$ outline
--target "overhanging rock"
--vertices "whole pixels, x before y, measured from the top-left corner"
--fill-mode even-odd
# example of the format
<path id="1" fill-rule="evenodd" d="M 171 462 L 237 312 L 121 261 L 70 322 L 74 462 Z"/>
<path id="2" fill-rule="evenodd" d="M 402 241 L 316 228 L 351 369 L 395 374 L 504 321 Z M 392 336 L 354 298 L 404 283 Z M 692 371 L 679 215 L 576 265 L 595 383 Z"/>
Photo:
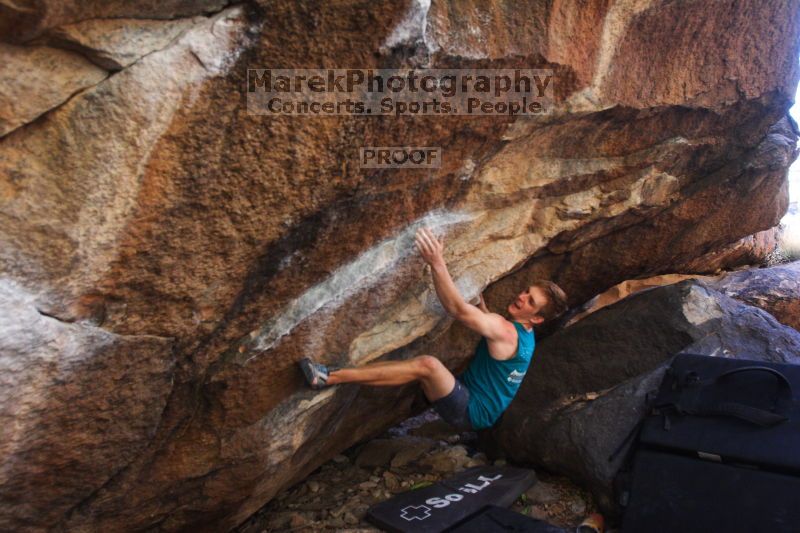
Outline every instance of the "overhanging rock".
<path id="1" fill-rule="evenodd" d="M 67 82 L 54 96 L 35 84 L 0 98 L 4 119 L 14 126 L 0 140 L 0 263 L 2 277 L 28 291 L 30 308 L 90 335 L 80 357 L 94 361 L 106 352 L 99 340 L 109 335 L 132 355 L 98 375 L 85 365 L 77 394 L 91 395 L 95 383 L 147 383 L 147 395 L 128 410 L 142 424 L 129 437 L 90 446 L 108 460 L 71 465 L 81 473 L 68 499 L 23 442 L 0 432 L 0 449 L 16 449 L 15 474 L 29 482 L 35 507 L 0 505 L 1 523 L 40 522 L 42 530 L 229 529 L 333 455 L 410 414 L 415 388 L 382 390 L 348 386 L 317 394 L 306 389 L 294 363 L 302 356 L 346 364 L 432 353 L 455 369 L 474 351 L 474 340 L 448 324 L 409 236 L 417 225 L 428 224 L 446 234 L 447 262 L 466 297 L 473 298 L 486 286 L 489 307 L 500 309 L 534 276 L 554 279 L 576 305 L 624 279 L 666 272 L 778 223 L 787 205 L 786 169 L 795 157 L 796 128 L 786 115 L 797 88 L 800 21 L 797 2 L 736 1 L 721 9 L 708 2 L 473 2 L 460 0 L 387 2 L 378 9 L 361 1 L 272 3 L 170 0 L 166 2 L 0 2 L 0 27 L 16 47 L 30 47 L 34 38 L 103 64 L 111 71 Z M 373 68 L 551 68 L 558 79 L 555 114 L 538 118 L 252 116 L 246 111 L 247 69 L 307 67 L 315 65 Z M 369 170 L 358 167 L 359 147 L 398 146 L 442 147 L 442 167 L 426 173 L 415 169 Z M 3 397 L 47 397 L 47 380 L 26 384 L 2 382 Z M 75 402 L 72 413 L 88 428 L 101 427 L 106 411 Z M 49 439 L 79 450 L 80 430 L 53 422 Z M 13 364 L 34 367 L 38 354 L 24 350 Z M 51 358 L 59 361 L 71 345 L 49 345 Z M 41 320 L 30 321 L 32 339 L 49 330 Z M 26 61 L 38 54 L 18 53 L 14 64 L 33 72 Z M 31 92 L 29 106 L 10 105 Z"/>

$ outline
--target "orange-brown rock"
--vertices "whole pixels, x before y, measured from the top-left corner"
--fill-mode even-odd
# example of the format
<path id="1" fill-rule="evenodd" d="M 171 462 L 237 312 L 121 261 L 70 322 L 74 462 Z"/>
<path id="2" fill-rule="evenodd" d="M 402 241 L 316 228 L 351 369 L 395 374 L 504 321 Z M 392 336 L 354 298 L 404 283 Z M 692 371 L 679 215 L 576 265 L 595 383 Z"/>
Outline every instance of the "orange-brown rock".
<path id="1" fill-rule="evenodd" d="M 223 0 L 164 0 L 157 2 L 146 0 L 120 1 L 110 0 L 19 0 L 12 2 L 5 2 L 0 5 L 0 40 L 8 42 L 26 42 L 40 35 L 48 29 L 94 19 L 113 19 L 126 18 L 164 20 L 210 13 L 221 10 L 227 3 Z"/>
<path id="2" fill-rule="evenodd" d="M 767 264 L 778 246 L 780 233 L 778 226 L 742 238 L 735 242 L 711 251 L 706 254 L 690 260 L 683 265 L 678 265 L 677 270 L 689 272 L 716 273 L 734 266 L 745 265 L 762 265 Z"/>
<path id="3" fill-rule="evenodd" d="M 67 366 L 63 379 L 74 379 L 57 401 L 73 405 L 90 429 L 107 412 L 82 405 L 79 398 L 115 398 L 119 390 L 147 390 L 140 404 L 113 411 L 131 431 L 105 445 L 89 439 L 81 461 L 60 463 L 59 475 L 81 480 L 80 491 L 49 486 L 55 464 L 45 455 L 20 455 L 14 471 L 36 488 L 33 508 L 6 497 L 14 480 L 0 477 L 0 529 L 129 530 L 224 530 L 239 524 L 283 487 L 302 478 L 329 457 L 409 414 L 416 388 L 375 389 L 346 386 L 317 393 L 306 389 L 294 363 L 303 355 L 346 365 L 433 352 L 454 368 L 464 365 L 474 339 L 451 325 L 436 301 L 429 275 L 413 250 L 413 230 L 425 224 L 444 235 L 451 273 L 469 300 L 490 284 L 486 300 L 495 307 L 535 275 L 552 278 L 566 289 L 574 306 L 626 279 L 676 272 L 677 266 L 777 224 L 787 207 L 786 169 L 795 157 L 796 129 L 786 114 L 796 90 L 799 22 L 797 2 L 740 1 L 713 8 L 706 2 L 628 1 L 579 3 L 412 1 L 376 5 L 359 1 L 246 4 L 225 8 L 217 3 L 4 3 L 0 20 L 7 42 L 62 35 L 73 53 L 114 57 L 122 69 L 0 138 L 0 262 L 3 278 L 27 296 L 1 303 L 12 311 L 0 339 L 6 347 L 10 332 L 40 327 L 24 319 L 35 311 L 57 321 L 104 332 L 130 350 L 130 370 L 109 369 L 112 380 L 85 379 L 82 368 L 94 368 L 108 352 L 92 345 L 78 351 L 84 363 Z M 245 107 L 248 68 L 418 67 L 497 68 L 512 66 L 554 69 L 556 101 L 552 115 L 518 120 L 459 116 L 393 117 L 251 116 Z M 188 19 L 187 29 L 163 47 L 158 32 L 139 58 L 117 37 L 81 42 L 64 27 L 99 18 Z M 444 165 L 433 171 L 360 169 L 357 157 L 360 146 L 441 146 Z M 28 368 L 33 397 L 54 379 L 52 366 L 40 360 Z M 48 437 L 55 442 L 73 442 L 74 434 L 54 423 Z M 36 426 L 38 411 L 16 411 L 21 426 Z M 23 397 L 19 384 L 3 381 L 3 398 Z"/>
<path id="4" fill-rule="evenodd" d="M 171 339 L 145 335 L 129 336 L 113 334 L 101 328 L 79 323 L 64 323 L 39 311 L 35 304 L 36 294 L 5 278 L 0 285 L 0 329 L 3 333 L 0 361 L 0 424 L 3 428 L 0 449 L 4 462 L 1 474 L 4 530 L 44 530 L 61 521 L 73 510 L 76 503 L 92 497 L 93 493 L 143 452 L 154 437 L 171 391 L 175 361 Z"/>
<path id="5" fill-rule="evenodd" d="M 44 46 L 23 47 L 0 43 L 0 127 L 0 137 L 29 122 L 66 101 L 76 93 L 88 87 L 95 85 L 107 77 L 107 72 L 81 56 L 60 49 Z"/>
<path id="6" fill-rule="evenodd" d="M 172 20 L 143 20 L 128 18 L 91 19 L 58 27 L 50 31 L 42 38 L 36 40 L 77 52 L 102 68 L 110 70 L 118 70 L 128 66 L 146 55 L 163 49 L 194 25 L 199 19 L 183 18 Z"/>

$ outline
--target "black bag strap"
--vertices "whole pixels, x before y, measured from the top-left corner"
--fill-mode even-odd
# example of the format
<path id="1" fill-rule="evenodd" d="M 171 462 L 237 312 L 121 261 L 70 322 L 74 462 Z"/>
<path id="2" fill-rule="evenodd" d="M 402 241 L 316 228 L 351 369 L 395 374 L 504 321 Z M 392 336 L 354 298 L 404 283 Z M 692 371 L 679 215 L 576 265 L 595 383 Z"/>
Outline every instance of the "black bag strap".
<path id="1" fill-rule="evenodd" d="M 732 375 L 745 372 L 765 372 L 771 374 L 777 378 L 779 383 L 789 391 L 789 397 L 793 396 L 792 386 L 788 379 L 779 371 L 769 367 L 753 365 L 754 366 L 747 366 L 734 369 L 724 372 L 717 377 L 715 381 L 719 382 Z"/>
<path id="2" fill-rule="evenodd" d="M 689 379 L 685 380 L 685 388 L 694 388 L 694 394 L 685 394 L 674 406 L 678 412 L 695 415 L 718 416 L 729 416 L 764 427 L 770 427 L 788 420 L 793 394 L 791 384 L 783 374 L 772 368 L 764 366 L 755 365 L 732 369 L 721 374 L 715 378 L 701 381 Z M 719 384 L 729 379 L 733 375 L 748 372 L 763 372 L 768 373 L 776 377 L 779 390 L 772 410 L 767 410 L 736 402 L 719 402 L 703 398 L 702 392 L 704 388 Z"/>
<path id="3" fill-rule="evenodd" d="M 788 420 L 787 416 L 762 409 L 735 402 L 722 402 L 715 404 L 711 404 L 692 414 L 724 416 L 728 416 L 736 418 L 764 427 L 770 427 Z"/>

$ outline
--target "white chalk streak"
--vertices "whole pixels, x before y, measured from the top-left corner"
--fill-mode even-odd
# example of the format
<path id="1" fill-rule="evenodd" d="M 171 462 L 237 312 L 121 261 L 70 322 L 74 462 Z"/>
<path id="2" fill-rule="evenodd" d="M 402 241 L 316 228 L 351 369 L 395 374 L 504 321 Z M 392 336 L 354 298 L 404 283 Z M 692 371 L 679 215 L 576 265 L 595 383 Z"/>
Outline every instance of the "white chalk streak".
<path id="1" fill-rule="evenodd" d="M 337 390 L 334 386 L 315 394 L 311 399 L 300 401 L 297 408 L 297 411 L 302 412 L 306 412 L 311 408 L 316 406 L 318 407 L 329 401 Z"/>
<path id="2" fill-rule="evenodd" d="M 436 51 L 436 44 L 429 37 L 427 33 L 427 17 L 431 4 L 431 0 L 413 0 L 410 10 L 403 19 L 393 30 L 384 43 L 382 48 L 390 49 L 403 44 L 414 44 L 415 41 L 421 40 L 431 52 Z"/>
<path id="3" fill-rule="evenodd" d="M 278 316 L 263 327 L 255 336 L 254 344 L 256 352 L 248 361 L 261 352 L 271 349 L 284 336 L 291 332 L 298 324 L 323 308 L 340 304 L 355 293 L 372 285 L 384 275 L 390 272 L 401 261 L 416 251 L 414 240 L 417 229 L 424 226 L 429 228 L 435 233 L 441 234 L 446 227 L 472 220 L 474 215 L 461 213 L 431 212 L 409 226 L 397 236 L 383 241 L 362 254 L 352 262 L 338 269 L 326 280 L 314 286 L 290 303 Z"/>

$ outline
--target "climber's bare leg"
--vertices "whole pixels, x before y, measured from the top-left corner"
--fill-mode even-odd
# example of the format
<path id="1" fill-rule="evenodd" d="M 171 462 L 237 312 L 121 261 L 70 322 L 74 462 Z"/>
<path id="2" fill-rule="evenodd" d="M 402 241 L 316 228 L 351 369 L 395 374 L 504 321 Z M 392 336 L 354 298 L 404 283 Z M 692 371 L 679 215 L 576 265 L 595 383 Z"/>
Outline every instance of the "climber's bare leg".
<path id="1" fill-rule="evenodd" d="M 425 395 L 429 401 L 434 401 L 443 397 L 451 392 L 455 384 L 455 377 L 436 357 L 425 355 L 402 361 L 391 361 L 369 364 L 356 368 L 348 368 L 332 371 L 326 383 L 330 385 L 345 383 L 357 383 L 375 386 L 397 386 L 415 381 L 419 381 Z"/>

